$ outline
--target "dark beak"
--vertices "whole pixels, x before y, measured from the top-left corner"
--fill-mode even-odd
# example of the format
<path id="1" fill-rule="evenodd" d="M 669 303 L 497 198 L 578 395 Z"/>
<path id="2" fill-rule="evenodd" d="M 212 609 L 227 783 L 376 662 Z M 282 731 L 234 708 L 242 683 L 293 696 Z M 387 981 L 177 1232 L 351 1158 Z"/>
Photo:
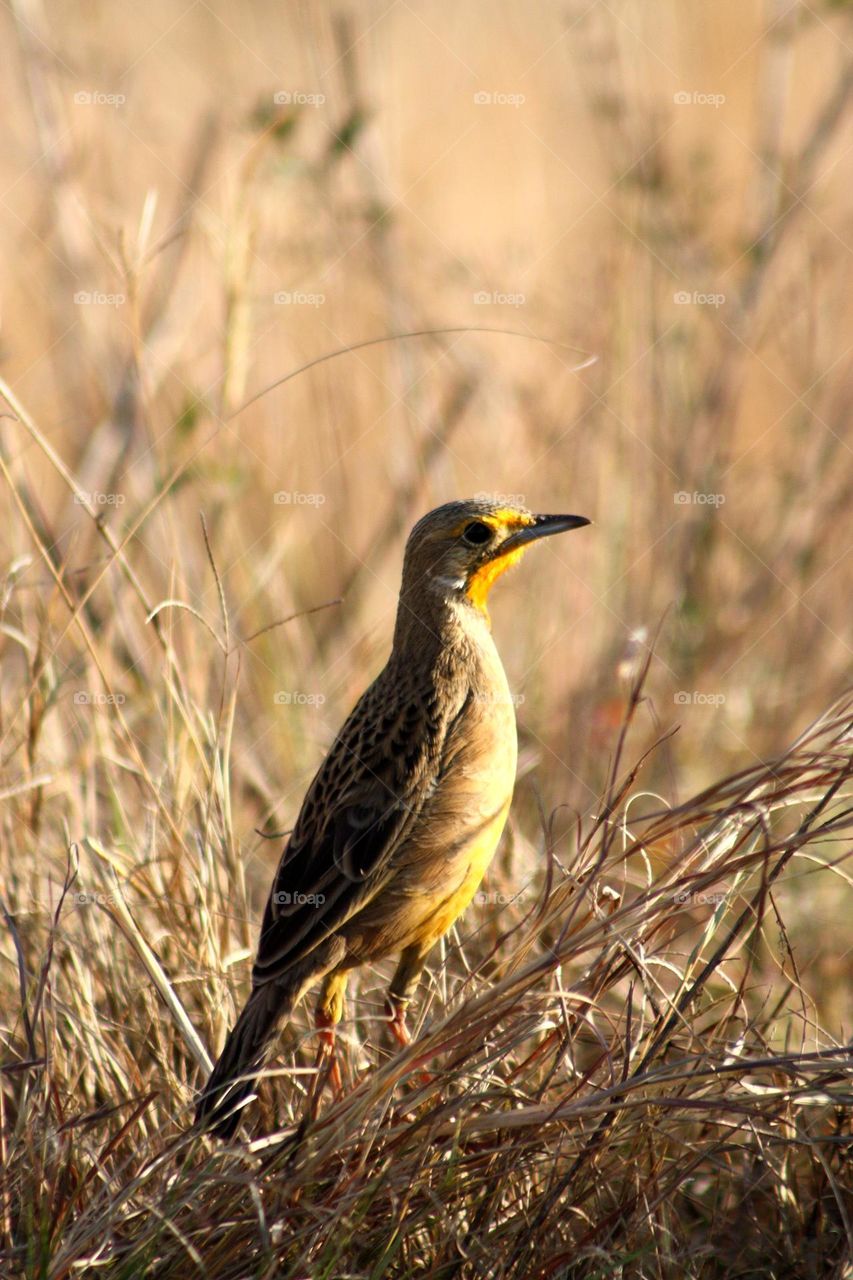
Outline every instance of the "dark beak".
<path id="1" fill-rule="evenodd" d="M 533 524 L 524 528 L 513 534 L 501 544 L 497 551 L 499 555 L 518 548 L 538 539 L 550 536 L 589 525 L 591 521 L 585 517 L 573 515 L 555 515 L 545 514 L 535 516 Z"/>

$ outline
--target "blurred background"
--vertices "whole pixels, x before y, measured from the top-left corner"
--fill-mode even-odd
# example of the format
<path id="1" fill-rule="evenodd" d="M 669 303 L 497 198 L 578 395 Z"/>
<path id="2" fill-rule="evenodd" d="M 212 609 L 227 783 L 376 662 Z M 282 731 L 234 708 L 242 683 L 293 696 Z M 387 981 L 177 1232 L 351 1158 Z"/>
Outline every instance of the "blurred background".
<path id="1" fill-rule="evenodd" d="M 848 3 L 473 3 L 86 3 L 17 0 L 4 10 L 0 195 L 3 377 L 30 423 L 2 418 L 2 742 L 7 831 L 26 857 L 47 849 L 61 880 L 67 842 L 91 831 L 127 852 L 126 870 L 207 846 L 212 812 L 259 909 L 279 847 L 254 833 L 286 830 L 325 748 L 389 648 L 405 533 L 420 513 L 445 500 L 482 493 L 593 518 L 593 527 L 538 549 L 493 595 L 493 629 L 519 703 L 522 775 L 504 864 L 515 887 L 537 866 L 543 814 L 559 806 L 554 849 L 564 851 L 577 814 L 596 812 L 632 679 L 653 647 L 643 703 L 630 733 L 629 760 L 677 728 L 653 753 L 638 784 L 665 803 L 780 752 L 849 684 L 851 572 L 851 27 Z M 837 900 L 808 901 L 809 955 L 836 977 L 847 962 L 812 931 L 837 920 Z M 423 336 L 357 346 L 406 332 Z"/>

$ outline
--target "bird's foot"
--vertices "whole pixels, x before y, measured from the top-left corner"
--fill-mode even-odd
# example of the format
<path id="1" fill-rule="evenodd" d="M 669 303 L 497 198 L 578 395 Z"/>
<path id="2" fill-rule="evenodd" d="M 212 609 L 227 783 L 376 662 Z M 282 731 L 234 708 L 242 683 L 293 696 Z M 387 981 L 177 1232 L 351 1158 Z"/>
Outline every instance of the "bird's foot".
<path id="1" fill-rule="evenodd" d="M 406 1022 L 406 1010 L 409 1002 L 408 998 L 397 997 L 389 992 L 387 999 L 387 1007 L 390 1029 L 401 1048 L 405 1048 L 412 1044 L 412 1037 Z M 418 1078 L 421 1084 L 431 1084 L 435 1078 L 433 1074 L 425 1070 L 421 1070 L 418 1074 Z"/>
<path id="2" fill-rule="evenodd" d="M 406 1023 L 406 1010 L 409 1002 L 408 998 L 395 996 L 389 993 L 386 1004 L 388 1013 L 390 1030 L 401 1047 L 407 1047 L 411 1042 L 412 1038 Z"/>

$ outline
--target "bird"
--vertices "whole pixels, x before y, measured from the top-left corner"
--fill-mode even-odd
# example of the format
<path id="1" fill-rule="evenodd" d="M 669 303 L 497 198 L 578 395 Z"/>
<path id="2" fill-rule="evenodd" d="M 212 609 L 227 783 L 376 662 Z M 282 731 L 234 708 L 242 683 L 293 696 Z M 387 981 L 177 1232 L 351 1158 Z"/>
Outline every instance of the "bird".
<path id="1" fill-rule="evenodd" d="M 391 652 L 385 667 L 356 703 L 308 788 L 273 879 L 262 922 L 250 994 L 197 1101 L 195 1125 L 226 1141 L 235 1134 L 277 1031 L 287 1022 L 308 987 L 321 982 L 314 1019 L 323 1052 L 331 1056 L 335 1088 L 342 1088 L 334 1052 L 334 1030 L 343 1014 L 347 978 L 354 968 L 394 954 L 400 958 L 388 990 L 387 1009 L 391 1030 L 401 1046 L 411 1042 L 405 1015 L 430 951 L 472 901 L 494 854 L 509 811 L 516 775 L 517 735 L 514 701 L 492 636 L 487 601 L 492 586 L 536 541 L 592 523 L 580 515 L 532 514 L 523 506 L 479 498 L 443 504 L 420 518 L 407 539 Z"/>

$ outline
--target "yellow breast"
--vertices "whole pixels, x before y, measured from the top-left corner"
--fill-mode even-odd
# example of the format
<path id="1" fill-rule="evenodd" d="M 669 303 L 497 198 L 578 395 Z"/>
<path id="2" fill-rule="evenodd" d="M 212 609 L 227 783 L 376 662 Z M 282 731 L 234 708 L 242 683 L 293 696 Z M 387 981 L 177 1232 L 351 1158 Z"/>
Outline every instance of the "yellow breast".
<path id="1" fill-rule="evenodd" d="M 475 894 L 494 855 L 507 818 L 511 799 L 511 794 L 499 810 L 465 846 L 462 852 L 462 874 L 455 888 L 445 897 L 436 896 L 424 902 L 425 910 L 420 924 L 414 931 L 414 940 L 430 945 L 446 932 L 470 903 Z"/>
<path id="2" fill-rule="evenodd" d="M 472 899 L 494 855 L 508 815 L 514 785 L 517 760 L 517 737 L 514 710 L 503 670 L 498 666 L 485 686 L 490 692 L 473 696 L 469 717 L 458 727 L 458 737 L 449 747 L 450 762 L 444 777 L 422 814 L 422 819 L 405 852 L 403 877 L 410 906 L 411 940 L 430 943 L 446 932 Z"/>

